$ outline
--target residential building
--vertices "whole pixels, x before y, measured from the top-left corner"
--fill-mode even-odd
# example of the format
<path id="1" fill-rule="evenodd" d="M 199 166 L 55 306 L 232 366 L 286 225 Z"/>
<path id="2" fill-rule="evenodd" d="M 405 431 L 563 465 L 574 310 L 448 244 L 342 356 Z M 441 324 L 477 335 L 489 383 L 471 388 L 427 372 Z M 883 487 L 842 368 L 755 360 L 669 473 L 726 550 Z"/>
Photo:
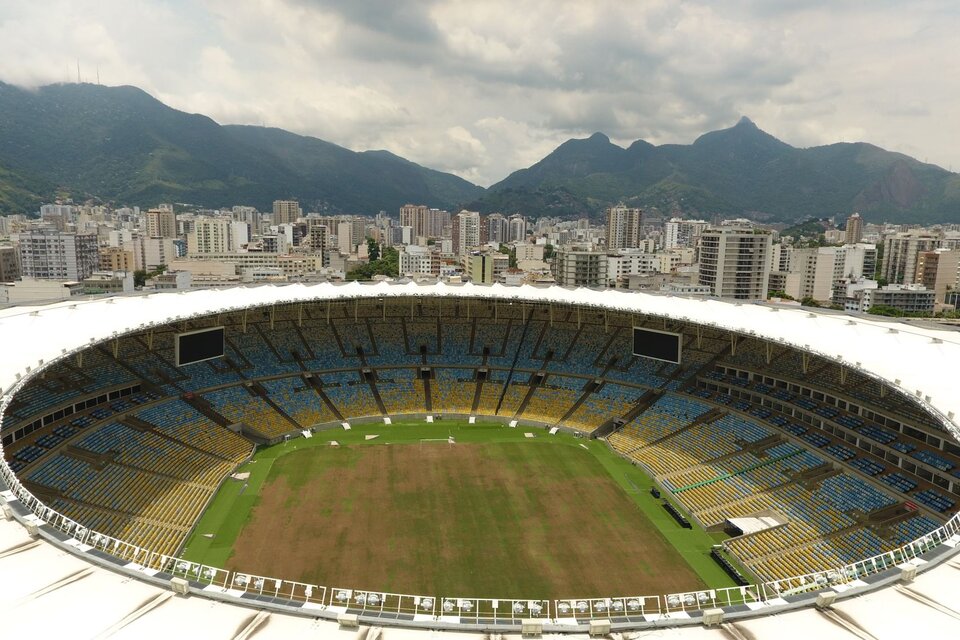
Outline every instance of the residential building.
<path id="1" fill-rule="evenodd" d="M 162 207 L 164 208 L 151 209 L 146 212 L 146 228 L 147 236 L 153 238 L 177 238 L 177 224 L 176 215 L 171 207 Z"/>
<path id="2" fill-rule="evenodd" d="M 99 249 L 99 267 L 101 271 L 117 272 L 118 271 L 133 271 L 137 270 L 136 263 L 134 257 L 134 251 L 117 246 L 104 247 Z"/>
<path id="3" fill-rule="evenodd" d="M 500 281 L 501 276 L 509 267 L 509 255 L 496 252 L 488 252 L 486 253 L 477 253 L 467 256 L 465 260 L 465 273 L 472 282 L 480 284 L 490 284 Z"/>
<path id="4" fill-rule="evenodd" d="M 195 219 L 194 228 L 187 237 L 187 254 L 193 256 L 200 254 L 217 254 L 229 252 L 234 250 L 231 231 L 232 220 L 227 218 L 218 218 L 202 216 Z"/>
<path id="5" fill-rule="evenodd" d="M 937 249 L 932 251 L 922 252 L 918 254 L 915 283 L 920 284 L 935 292 L 935 302 L 944 304 L 947 291 L 960 289 L 960 249 Z"/>
<path id="6" fill-rule="evenodd" d="M 935 292 L 917 284 L 893 284 L 873 289 L 868 288 L 863 290 L 860 306 L 860 311 L 867 311 L 877 306 L 887 307 L 908 313 L 933 313 L 935 305 Z"/>
<path id="7" fill-rule="evenodd" d="M 273 224 L 276 225 L 293 223 L 302 215 L 302 211 L 297 201 L 293 200 L 277 200 L 273 202 Z"/>
<path id="8" fill-rule="evenodd" d="M 487 216 L 485 223 L 488 241 L 492 243 L 502 244 L 509 242 L 509 226 L 506 218 L 501 213 L 494 213 Z"/>
<path id="9" fill-rule="evenodd" d="M 481 242 L 480 225 L 480 213 L 463 210 L 455 216 L 452 222 L 452 230 L 453 250 L 456 255 L 461 256 L 467 254 L 470 249 L 480 246 Z"/>
<path id="10" fill-rule="evenodd" d="M 91 275 L 99 266 L 98 240 L 96 235 L 67 233 L 42 229 L 38 229 L 19 234 L 18 239 L 19 262 L 22 277 L 39 279 L 79 281 Z"/>
<path id="11" fill-rule="evenodd" d="M 700 241 L 701 245 L 697 284 L 710 287 L 714 296 L 744 300 L 764 300 L 767 296 L 770 267 L 771 236 L 768 232 L 739 225 L 722 225 L 703 230 Z"/>
<path id="12" fill-rule="evenodd" d="M 887 236 L 884 240 L 884 249 L 882 267 L 882 276 L 888 283 L 910 283 L 915 282 L 917 273 L 916 269 L 918 256 L 921 252 L 932 251 L 943 245 L 941 235 L 922 230 L 897 233 Z"/>
<path id="13" fill-rule="evenodd" d="M 847 218 L 845 233 L 845 244 L 856 244 L 860 242 L 863 237 L 863 220 L 859 213 L 854 213 Z"/>
<path id="14" fill-rule="evenodd" d="M 568 286 L 606 287 L 608 283 L 607 272 L 608 262 L 606 252 L 600 251 L 595 251 L 583 246 L 570 245 L 559 247 L 554 257 L 554 274 L 557 284 Z"/>
<path id="15" fill-rule="evenodd" d="M 606 249 L 611 250 L 620 250 L 640 247 L 642 212 L 639 208 L 630 208 L 621 203 L 616 206 L 607 209 L 606 222 Z"/>
<path id="16" fill-rule="evenodd" d="M 698 239 L 703 230 L 709 226 L 708 222 L 701 220 L 685 220 L 678 218 L 673 218 L 664 223 L 663 244 L 663 248 L 667 250 L 678 248 L 684 248 L 695 247 Z"/>
<path id="17" fill-rule="evenodd" d="M 12 246 L 0 246 L 0 282 L 10 282 L 20 277 L 20 270 L 18 260 L 18 251 L 16 247 Z"/>

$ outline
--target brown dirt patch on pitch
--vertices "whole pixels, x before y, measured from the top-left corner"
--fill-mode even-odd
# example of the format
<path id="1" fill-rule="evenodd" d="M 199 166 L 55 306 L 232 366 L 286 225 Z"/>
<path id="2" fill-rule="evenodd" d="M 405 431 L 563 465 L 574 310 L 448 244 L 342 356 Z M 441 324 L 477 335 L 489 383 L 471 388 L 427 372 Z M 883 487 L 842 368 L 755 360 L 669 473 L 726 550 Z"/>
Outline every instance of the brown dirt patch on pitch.
<path id="1" fill-rule="evenodd" d="M 250 519 L 239 535 L 229 567 L 241 571 L 326 585 L 395 592 L 484 597 L 586 597 L 606 595 L 650 595 L 703 588 L 699 578 L 589 453 L 573 447 L 549 444 L 495 443 L 487 444 L 364 445 L 349 447 L 304 449 L 277 460 Z"/>

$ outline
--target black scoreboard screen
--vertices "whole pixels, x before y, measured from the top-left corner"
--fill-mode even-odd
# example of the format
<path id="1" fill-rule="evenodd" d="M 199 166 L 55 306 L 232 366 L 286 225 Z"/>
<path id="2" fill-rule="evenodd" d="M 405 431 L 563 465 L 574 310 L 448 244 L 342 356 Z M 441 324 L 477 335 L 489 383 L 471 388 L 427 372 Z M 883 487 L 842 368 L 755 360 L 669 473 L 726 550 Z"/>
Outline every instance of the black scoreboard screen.
<path id="1" fill-rule="evenodd" d="M 633 327 L 633 355 L 679 364 L 681 360 L 682 334 L 637 327 Z"/>
<path id="2" fill-rule="evenodd" d="M 175 339 L 175 348 L 176 366 L 180 366 L 222 357 L 224 353 L 224 326 L 199 330 L 178 334 Z"/>

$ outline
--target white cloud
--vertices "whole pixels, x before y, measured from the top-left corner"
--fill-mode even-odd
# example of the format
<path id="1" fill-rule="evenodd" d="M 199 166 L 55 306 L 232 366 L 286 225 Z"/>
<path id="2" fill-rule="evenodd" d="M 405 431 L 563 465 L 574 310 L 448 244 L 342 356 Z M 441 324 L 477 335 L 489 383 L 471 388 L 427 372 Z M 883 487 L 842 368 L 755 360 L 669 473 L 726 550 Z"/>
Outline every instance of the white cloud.
<path id="1" fill-rule="evenodd" d="M 97 67 L 106 84 L 136 84 L 178 109 L 207 114 L 219 122 L 274 125 L 356 149 L 384 148 L 415 161 L 486 185 L 536 161 L 566 139 L 602 130 L 622 145 L 640 137 L 654 143 L 689 142 L 704 131 L 733 124 L 740 115 L 749 115 L 764 129 L 797 146 L 861 139 L 960 169 L 960 152 L 949 133 L 960 128 L 960 87 L 952 80 L 960 70 L 956 52 L 960 10 L 948 0 L 879 1 L 867 7 L 851 0 L 778 2 L 739 0 L 719 5 L 706 0 L 578 1 L 520 0 L 415 0 L 385 3 L 354 0 L 147 1 L 99 0 L 27 2 L 0 0 L 0 80 L 28 86 L 75 80 L 78 58 L 86 81 L 94 81 Z"/>

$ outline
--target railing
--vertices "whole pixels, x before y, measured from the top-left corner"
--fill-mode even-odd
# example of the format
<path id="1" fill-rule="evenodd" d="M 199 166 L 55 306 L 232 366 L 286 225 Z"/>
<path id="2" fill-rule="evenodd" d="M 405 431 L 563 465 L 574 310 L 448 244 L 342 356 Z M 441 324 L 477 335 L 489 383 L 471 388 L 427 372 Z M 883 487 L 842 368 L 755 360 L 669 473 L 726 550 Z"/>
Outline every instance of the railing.
<path id="1" fill-rule="evenodd" d="M 225 569 L 157 553 L 132 543 L 95 531 L 47 506 L 23 486 L 4 461 L 0 466 L 0 474 L 14 495 L 35 517 L 34 524 L 47 526 L 70 536 L 67 544 L 81 554 L 95 549 L 126 562 L 125 568 L 151 575 L 161 572 L 200 584 L 203 590 L 231 598 L 239 598 L 247 594 L 265 596 L 302 609 L 334 613 L 347 611 L 388 619 L 406 615 L 409 623 L 427 626 L 438 622 L 459 625 L 517 625 L 523 620 L 532 618 L 559 625 L 584 623 L 592 619 L 622 618 L 637 623 L 676 613 L 747 604 L 778 604 L 784 596 L 823 590 L 855 581 L 911 561 L 960 534 L 960 514 L 954 515 L 946 524 L 897 549 L 849 564 L 793 577 L 752 585 L 659 595 L 547 600 L 504 599 L 400 594 L 319 585 Z"/>

